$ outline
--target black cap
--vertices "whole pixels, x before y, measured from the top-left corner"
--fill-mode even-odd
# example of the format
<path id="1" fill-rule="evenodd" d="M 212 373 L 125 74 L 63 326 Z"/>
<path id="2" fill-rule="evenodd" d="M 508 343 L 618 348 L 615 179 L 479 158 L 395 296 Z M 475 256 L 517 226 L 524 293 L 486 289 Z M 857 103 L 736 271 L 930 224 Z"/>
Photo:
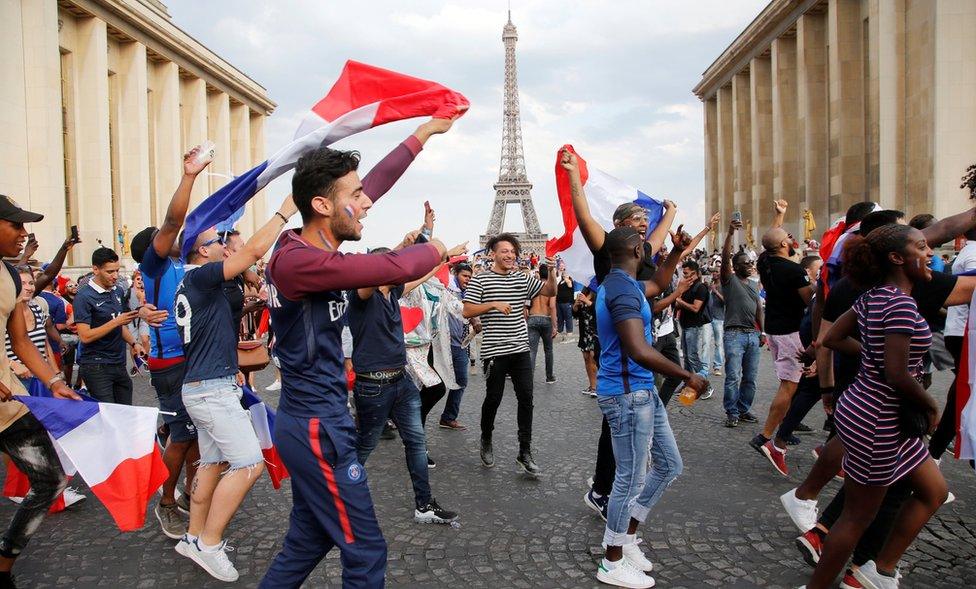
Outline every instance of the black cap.
<path id="1" fill-rule="evenodd" d="M 40 214 L 24 210 L 18 206 L 18 204 L 9 197 L 5 195 L 0 194 L 0 218 L 9 221 L 17 223 L 29 223 L 41 221 L 44 217 Z"/>

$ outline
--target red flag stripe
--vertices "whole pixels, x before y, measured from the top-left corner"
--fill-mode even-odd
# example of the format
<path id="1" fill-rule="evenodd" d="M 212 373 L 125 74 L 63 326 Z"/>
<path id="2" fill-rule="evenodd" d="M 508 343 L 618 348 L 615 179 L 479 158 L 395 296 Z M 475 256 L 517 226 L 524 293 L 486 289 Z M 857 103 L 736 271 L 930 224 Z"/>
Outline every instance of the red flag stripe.
<path id="1" fill-rule="evenodd" d="M 569 173 L 561 164 L 562 154 L 564 148 L 577 156 L 581 182 L 585 187 L 588 177 L 588 168 L 585 160 L 576 153 L 572 145 L 566 144 L 557 151 L 555 170 L 557 193 L 565 230 L 561 237 L 550 239 L 546 244 L 546 255 L 550 257 L 569 248 L 573 242 L 573 234 L 578 226 L 572 202 L 572 196 L 570 184 Z"/>
<path id="2" fill-rule="evenodd" d="M 345 505 L 339 494 L 333 470 L 332 468 L 324 458 L 321 448 L 319 433 L 319 418 L 310 418 L 309 423 L 309 427 L 310 445 L 327 483 L 327 487 L 332 495 L 346 543 L 350 544 L 355 542 L 355 540 Z"/>

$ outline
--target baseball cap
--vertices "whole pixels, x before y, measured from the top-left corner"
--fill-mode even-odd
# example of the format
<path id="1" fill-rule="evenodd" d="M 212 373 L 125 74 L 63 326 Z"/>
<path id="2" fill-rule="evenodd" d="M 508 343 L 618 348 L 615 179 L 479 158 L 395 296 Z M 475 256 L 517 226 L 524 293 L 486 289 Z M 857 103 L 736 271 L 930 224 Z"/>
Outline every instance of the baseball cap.
<path id="1" fill-rule="evenodd" d="M 27 211 L 19 207 L 19 205 L 8 196 L 0 194 L 0 219 L 2 219 L 16 223 L 29 223 L 41 221 L 44 217 L 40 214 Z"/>
<path id="2" fill-rule="evenodd" d="M 615 223 L 620 222 L 633 216 L 638 213 L 643 216 L 647 215 L 646 211 L 639 205 L 632 202 L 628 202 L 618 206 L 614 212 L 613 216 L 613 220 Z"/>

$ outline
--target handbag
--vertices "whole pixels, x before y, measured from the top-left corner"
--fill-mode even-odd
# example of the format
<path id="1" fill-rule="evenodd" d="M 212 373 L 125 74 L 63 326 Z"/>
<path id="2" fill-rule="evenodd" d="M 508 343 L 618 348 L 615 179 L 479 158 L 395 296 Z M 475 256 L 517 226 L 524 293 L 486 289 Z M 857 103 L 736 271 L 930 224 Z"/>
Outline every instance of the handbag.
<path id="1" fill-rule="evenodd" d="M 267 348 L 263 341 L 259 340 L 244 340 L 238 342 L 237 346 L 239 370 L 244 373 L 256 372 L 264 369 L 270 362 L 270 356 Z"/>
<path id="2" fill-rule="evenodd" d="M 927 412 L 916 403 L 906 399 L 902 399 L 898 411 L 899 425 L 902 434 L 910 438 L 922 438 L 928 434 L 930 425 Z"/>

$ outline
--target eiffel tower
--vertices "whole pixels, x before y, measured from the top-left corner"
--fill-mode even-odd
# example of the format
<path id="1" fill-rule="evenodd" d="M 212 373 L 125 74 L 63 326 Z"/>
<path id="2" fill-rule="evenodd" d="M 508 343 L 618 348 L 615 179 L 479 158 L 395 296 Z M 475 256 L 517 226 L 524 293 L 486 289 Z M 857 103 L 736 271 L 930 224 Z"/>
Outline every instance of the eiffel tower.
<path id="1" fill-rule="evenodd" d="M 482 248 L 492 236 L 503 233 L 507 207 L 512 203 L 520 205 L 525 233 L 512 233 L 519 239 L 524 253 L 536 252 L 540 257 L 544 256 L 547 235 L 542 233 L 531 198 L 532 184 L 527 180 L 522 143 L 515 49 L 518 36 L 509 11 L 508 21 L 504 27 L 502 38 L 505 48 L 505 73 L 503 131 L 499 178 L 494 187 L 496 192 L 494 204 L 486 232 L 480 239 Z"/>

